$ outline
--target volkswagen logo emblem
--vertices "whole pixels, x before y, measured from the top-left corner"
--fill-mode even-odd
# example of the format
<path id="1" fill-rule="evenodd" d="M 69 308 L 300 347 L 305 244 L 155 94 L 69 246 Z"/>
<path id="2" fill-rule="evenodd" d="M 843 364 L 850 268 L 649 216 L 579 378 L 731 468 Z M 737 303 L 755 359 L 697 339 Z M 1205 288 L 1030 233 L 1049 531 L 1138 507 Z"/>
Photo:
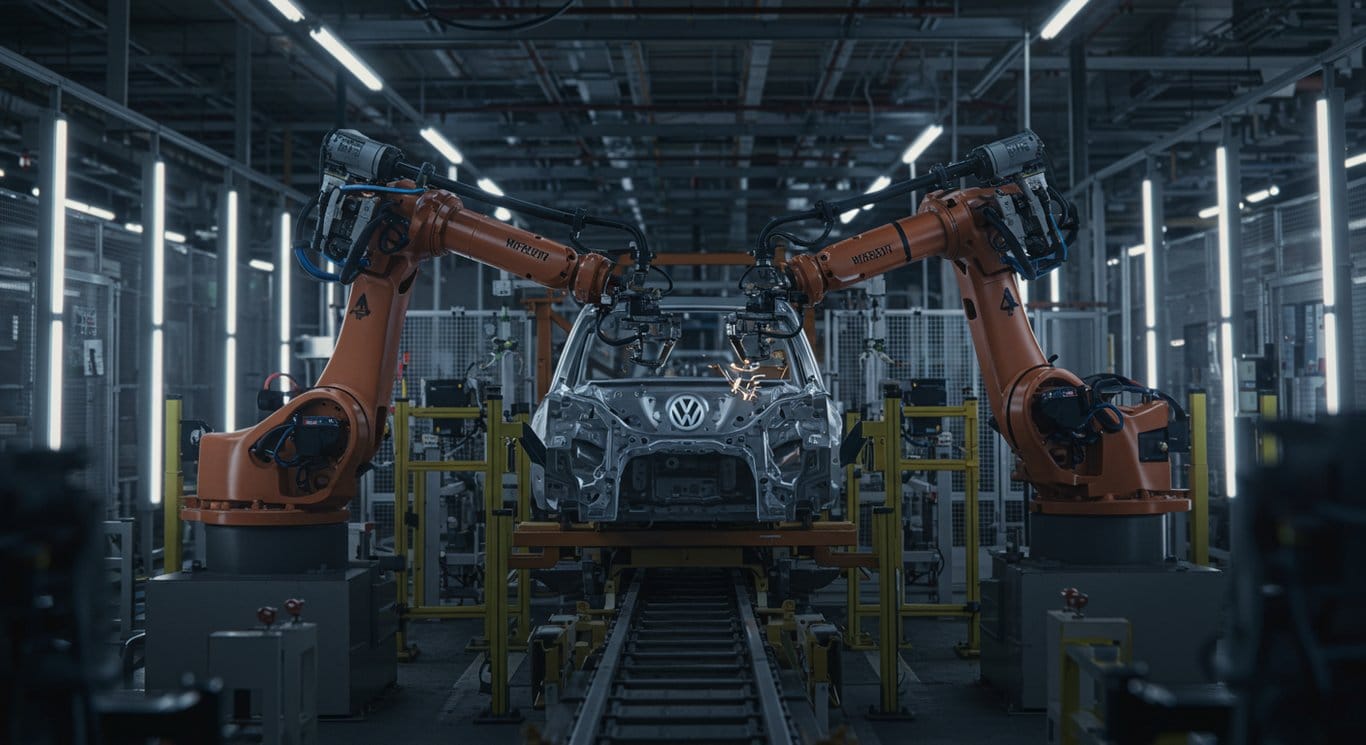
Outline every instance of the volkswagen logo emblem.
<path id="1" fill-rule="evenodd" d="M 708 406 L 705 400 L 695 394 L 686 393 L 673 396 L 667 403 L 667 409 L 670 422 L 678 429 L 688 431 L 698 428 L 704 421 L 708 410 Z"/>

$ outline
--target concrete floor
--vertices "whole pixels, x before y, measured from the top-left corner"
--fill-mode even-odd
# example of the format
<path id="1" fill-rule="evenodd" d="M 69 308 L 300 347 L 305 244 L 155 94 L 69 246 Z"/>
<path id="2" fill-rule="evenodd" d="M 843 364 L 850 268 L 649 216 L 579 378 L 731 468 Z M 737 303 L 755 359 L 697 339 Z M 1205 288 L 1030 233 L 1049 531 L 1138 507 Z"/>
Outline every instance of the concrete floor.
<path id="1" fill-rule="evenodd" d="M 846 698 L 843 717 L 849 731 L 864 745 L 914 742 L 918 745 L 1032 745 L 1044 741 L 1044 720 L 1042 714 L 1007 714 L 994 692 L 977 685 L 978 663 L 959 659 L 952 650 L 953 644 L 965 637 L 962 621 L 915 620 L 907 622 L 907 637 L 914 646 L 901 654 L 911 673 L 904 675 L 905 700 L 917 717 L 911 722 L 871 722 L 862 713 L 879 697 L 876 652 L 846 654 Z M 464 651 L 466 643 L 481 630 L 478 620 L 411 623 L 409 638 L 420 646 L 421 654 L 416 661 L 399 665 L 399 686 L 378 701 L 363 719 L 322 721 L 319 740 L 340 745 L 400 742 L 410 745 L 453 742 L 472 745 L 523 742 L 527 729 L 544 722 L 541 712 L 529 711 L 528 665 L 519 665 L 512 679 L 511 701 L 528 716 L 521 725 L 471 723 L 489 698 L 477 690 L 476 654 Z M 839 618 L 837 609 L 823 609 L 831 620 Z"/>

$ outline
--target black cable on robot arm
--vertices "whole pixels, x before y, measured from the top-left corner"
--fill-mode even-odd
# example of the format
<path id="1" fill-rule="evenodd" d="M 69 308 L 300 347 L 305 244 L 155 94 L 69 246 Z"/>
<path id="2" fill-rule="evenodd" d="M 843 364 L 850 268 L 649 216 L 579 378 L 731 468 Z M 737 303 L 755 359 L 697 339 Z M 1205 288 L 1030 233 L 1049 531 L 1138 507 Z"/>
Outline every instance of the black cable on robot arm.
<path id="1" fill-rule="evenodd" d="M 773 218 L 760 232 L 758 245 L 763 250 L 770 235 L 774 235 L 779 227 L 791 223 L 817 219 L 827 219 L 832 216 L 870 204 L 875 204 L 906 195 L 915 191 L 943 187 L 960 178 L 980 173 L 982 164 L 979 158 L 971 157 L 963 161 L 933 168 L 923 175 L 894 183 L 878 191 L 856 195 L 839 200 L 822 202 L 813 208 Z"/>
<path id="2" fill-rule="evenodd" d="M 503 207 L 528 216 L 571 226 L 578 225 L 600 227 L 627 232 L 637 244 L 637 253 L 648 258 L 654 258 L 643 232 L 635 225 L 628 222 L 554 208 L 504 195 L 496 195 L 474 186 L 431 173 L 426 173 L 426 184 L 449 191 L 458 195 L 498 207 Z M 394 176 L 418 179 L 423 175 L 423 167 L 400 161 L 394 167 Z"/>

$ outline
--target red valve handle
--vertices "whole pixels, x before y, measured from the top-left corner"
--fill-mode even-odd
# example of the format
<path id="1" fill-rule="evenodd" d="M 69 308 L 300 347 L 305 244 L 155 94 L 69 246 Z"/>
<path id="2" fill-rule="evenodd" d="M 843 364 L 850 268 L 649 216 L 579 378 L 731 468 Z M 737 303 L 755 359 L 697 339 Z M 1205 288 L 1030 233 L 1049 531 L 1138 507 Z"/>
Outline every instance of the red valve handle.
<path id="1" fill-rule="evenodd" d="M 264 625 L 268 627 L 273 625 L 277 617 L 278 612 L 275 607 L 264 606 L 257 609 L 256 616 L 259 621 Z"/>
<path id="2" fill-rule="evenodd" d="M 304 600 L 291 598 L 285 601 L 285 608 L 294 621 L 298 622 L 303 611 L 304 604 Z"/>

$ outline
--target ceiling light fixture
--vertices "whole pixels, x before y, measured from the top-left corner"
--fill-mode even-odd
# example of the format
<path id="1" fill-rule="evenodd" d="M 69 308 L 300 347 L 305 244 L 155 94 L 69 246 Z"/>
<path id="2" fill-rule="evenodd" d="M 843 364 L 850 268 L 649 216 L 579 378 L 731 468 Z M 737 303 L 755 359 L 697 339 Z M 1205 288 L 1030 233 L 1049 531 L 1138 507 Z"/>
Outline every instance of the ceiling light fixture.
<path id="1" fill-rule="evenodd" d="M 326 27 L 322 26 L 310 31 L 310 36 L 330 54 L 360 82 L 369 90 L 377 92 L 383 89 L 383 82 L 374 71 Z"/>
<path id="2" fill-rule="evenodd" d="M 943 127 L 937 124 L 929 126 L 919 134 L 915 140 L 904 151 L 901 159 L 903 164 L 911 164 L 921 157 L 925 152 L 943 132 Z"/>
<path id="3" fill-rule="evenodd" d="M 296 23 L 303 20 L 305 16 L 299 7 L 289 0 L 267 0 L 273 7 L 290 22 Z"/>
<path id="4" fill-rule="evenodd" d="M 1040 37 L 1045 40 L 1050 40 L 1058 36 L 1065 27 L 1087 4 L 1089 0 L 1068 0 L 1049 17 L 1040 31 Z"/>
<path id="5" fill-rule="evenodd" d="M 451 163 L 458 165 L 464 162 L 463 154 L 438 131 L 430 126 L 420 131 L 420 135 Z"/>

